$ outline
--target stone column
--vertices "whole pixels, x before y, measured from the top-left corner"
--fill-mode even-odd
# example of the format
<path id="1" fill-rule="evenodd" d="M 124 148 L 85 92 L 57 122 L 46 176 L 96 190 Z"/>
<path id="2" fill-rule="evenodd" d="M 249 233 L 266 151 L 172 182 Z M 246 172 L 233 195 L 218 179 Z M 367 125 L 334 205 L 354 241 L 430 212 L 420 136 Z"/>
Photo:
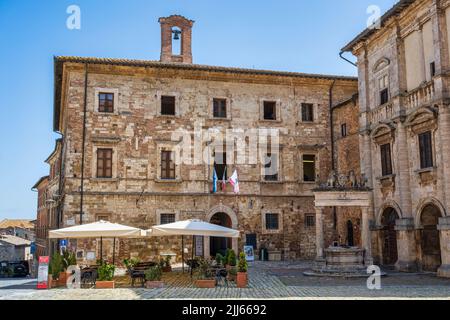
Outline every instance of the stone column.
<path id="1" fill-rule="evenodd" d="M 320 261 L 324 261 L 325 256 L 324 255 L 324 225 L 323 214 L 324 208 L 322 207 L 316 207 L 316 260 L 320 262 Z"/>
<path id="2" fill-rule="evenodd" d="M 398 136 L 397 143 L 398 149 L 397 160 L 398 158 L 397 169 L 399 178 L 398 185 L 400 197 L 400 206 L 404 216 L 409 218 L 412 217 L 411 189 L 410 186 L 410 170 L 408 150 L 406 129 L 403 123 L 399 121 L 397 125 L 397 132 Z"/>
<path id="3" fill-rule="evenodd" d="M 442 177 L 444 186 L 444 203 L 447 213 L 450 213 L 450 110 L 448 105 L 443 104 L 440 108 L 439 113 L 439 130 L 441 150 L 440 154 L 441 154 L 442 167 L 443 173 Z"/>
<path id="4" fill-rule="evenodd" d="M 437 227 L 440 232 L 441 259 L 442 263 L 437 272 L 439 277 L 445 277 L 450 278 L 450 217 L 448 216 L 439 219 L 439 223 Z"/>
<path id="5" fill-rule="evenodd" d="M 365 252 L 364 257 L 365 265 L 368 266 L 373 264 L 372 249 L 370 230 L 370 214 L 369 207 L 363 207 L 361 208 L 362 214 L 362 231 L 361 229 L 362 246 Z"/>
<path id="6" fill-rule="evenodd" d="M 398 260 L 396 264 L 396 269 L 400 271 L 407 272 L 416 272 L 418 269 L 417 261 L 416 244 L 414 222 L 413 218 L 404 218 L 396 220 L 396 224 L 395 229 L 397 232 L 397 242 Z"/>
<path id="7" fill-rule="evenodd" d="M 367 131 L 363 133 L 362 146 L 361 150 L 365 150 L 364 151 L 361 156 L 362 158 L 362 167 L 363 171 L 362 172 L 364 173 L 368 180 L 368 186 L 372 188 L 373 188 L 373 180 L 372 159 L 372 155 L 371 140 L 370 133 Z"/>

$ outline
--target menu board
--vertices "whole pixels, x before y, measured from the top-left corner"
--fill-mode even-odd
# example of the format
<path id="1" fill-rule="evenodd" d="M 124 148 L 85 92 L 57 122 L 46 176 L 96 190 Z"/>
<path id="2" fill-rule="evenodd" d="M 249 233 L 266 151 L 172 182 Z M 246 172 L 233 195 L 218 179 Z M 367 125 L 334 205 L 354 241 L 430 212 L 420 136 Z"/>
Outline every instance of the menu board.
<path id="1" fill-rule="evenodd" d="M 38 275 L 37 284 L 37 289 L 48 289 L 48 283 L 49 263 L 49 257 L 47 256 L 40 256 L 39 259 Z"/>
<path id="2" fill-rule="evenodd" d="M 204 240 L 203 236 L 195 236 L 195 256 L 203 256 L 204 252 L 203 247 Z"/>

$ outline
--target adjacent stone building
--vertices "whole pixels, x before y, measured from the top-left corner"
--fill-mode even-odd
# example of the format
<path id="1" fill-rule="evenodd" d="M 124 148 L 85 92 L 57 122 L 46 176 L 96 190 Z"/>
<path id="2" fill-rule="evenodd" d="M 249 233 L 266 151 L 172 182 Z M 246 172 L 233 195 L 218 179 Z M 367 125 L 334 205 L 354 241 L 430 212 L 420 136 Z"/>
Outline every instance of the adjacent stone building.
<path id="1" fill-rule="evenodd" d="M 398 269 L 404 271 L 437 271 L 440 276 L 450 276 L 450 168 L 450 118 L 449 95 L 450 49 L 450 1 L 426 0 L 401 0 L 381 18 L 379 26 L 365 30 L 342 50 L 351 52 L 357 57 L 359 88 L 361 171 L 365 173 L 373 190 L 373 206 L 372 245 L 375 262 L 383 264 L 395 264 Z"/>
<path id="2" fill-rule="evenodd" d="M 357 78 L 348 77 L 208 66 L 193 64 L 191 40 L 194 22 L 178 15 L 160 19 L 162 35 L 161 61 L 68 57 L 55 57 L 55 82 L 54 131 L 63 134 L 53 159 L 60 159 L 58 179 L 49 178 L 49 186 L 55 181 L 53 196 L 55 215 L 60 227 L 103 220 L 107 220 L 145 229 L 157 224 L 192 218 L 196 218 L 241 230 L 240 240 L 196 238 L 196 254 L 213 255 L 228 248 L 241 250 L 245 244 L 268 249 L 272 259 L 315 258 L 315 214 L 313 189 L 327 177 L 333 165 L 331 153 L 333 144 L 345 145 L 346 139 L 355 139 L 357 132 L 354 119 L 358 111 L 351 99 L 357 91 Z M 144 259 L 154 258 L 165 252 L 180 253 L 181 238 L 160 238 L 117 241 L 116 252 L 121 257 L 138 256 Z M 324 218 L 326 243 L 341 241 L 336 231 L 338 222 L 332 210 L 326 209 Z M 333 138 L 330 111 L 335 104 L 337 119 L 348 119 L 348 137 Z M 99 255 L 95 241 L 71 242 L 81 260 Z M 218 183 L 217 192 L 213 193 L 213 172 L 221 180 L 229 178 L 235 169 L 239 173 L 240 193 L 235 195 L 231 186 Z M 354 158 L 352 148 L 337 154 L 335 164 L 342 157 Z M 173 41 L 181 41 L 180 54 L 173 53 Z M 189 147 L 179 148 L 181 140 L 193 140 Z M 104 255 L 112 254 L 112 247 L 105 244 Z M 192 162 L 183 160 L 192 155 Z M 353 163 L 359 171 L 359 162 Z"/>

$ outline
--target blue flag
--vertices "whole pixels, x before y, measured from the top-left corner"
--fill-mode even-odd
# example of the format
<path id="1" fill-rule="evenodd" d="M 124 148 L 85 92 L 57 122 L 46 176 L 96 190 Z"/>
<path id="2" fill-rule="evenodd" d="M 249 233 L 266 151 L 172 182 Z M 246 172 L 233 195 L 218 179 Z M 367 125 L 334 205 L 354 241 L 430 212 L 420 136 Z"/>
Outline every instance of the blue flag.
<path id="1" fill-rule="evenodd" d="M 215 193 L 217 192 L 217 185 L 218 179 L 217 174 L 215 168 L 213 170 L 213 188 L 212 192 Z"/>

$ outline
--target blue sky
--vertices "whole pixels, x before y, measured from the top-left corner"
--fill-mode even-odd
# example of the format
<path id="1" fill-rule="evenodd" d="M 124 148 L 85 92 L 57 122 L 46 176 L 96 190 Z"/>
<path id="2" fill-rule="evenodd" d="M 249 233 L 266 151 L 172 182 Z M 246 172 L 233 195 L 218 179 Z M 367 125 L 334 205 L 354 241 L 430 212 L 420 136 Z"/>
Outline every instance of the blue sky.
<path id="1" fill-rule="evenodd" d="M 193 54 L 195 63 L 204 64 L 332 74 L 356 75 L 356 69 L 338 57 L 339 49 L 365 28 L 369 16 L 366 12 L 369 5 L 378 5 L 383 13 L 395 4 L 396 0 L 258 0 L 157 0 L 73 0 L 69 1 L 61 0 L 0 0 L 0 202 L 0 218 L 35 218 L 37 195 L 30 189 L 40 177 L 48 173 L 48 168 L 44 161 L 53 149 L 56 136 L 52 131 L 53 79 L 53 55 L 70 55 L 146 59 L 159 59 L 160 41 L 159 17 L 180 14 L 196 21 L 193 32 Z M 74 4 L 81 8 L 81 30 L 66 29 L 67 7 Z"/>

